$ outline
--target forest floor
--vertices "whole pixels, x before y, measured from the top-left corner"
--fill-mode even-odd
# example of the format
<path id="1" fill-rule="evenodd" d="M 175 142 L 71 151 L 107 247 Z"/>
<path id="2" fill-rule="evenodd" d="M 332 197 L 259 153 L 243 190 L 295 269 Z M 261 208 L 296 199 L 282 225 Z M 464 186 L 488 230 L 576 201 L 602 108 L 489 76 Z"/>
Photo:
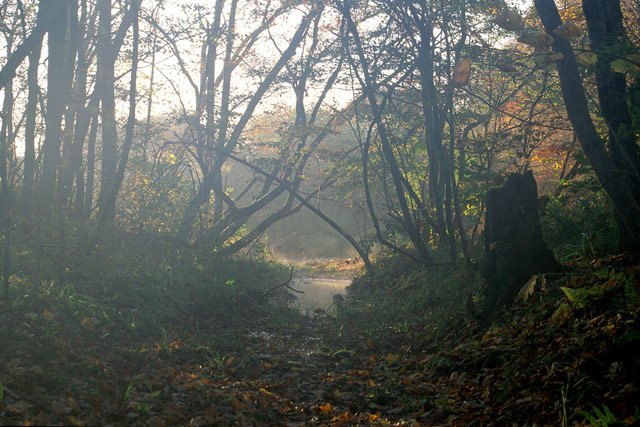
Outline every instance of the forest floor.
<path id="1" fill-rule="evenodd" d="M 623 424 L 638 422 L 640 364 L 637 350 L 640 339 L 640 303 L 628 304 L 640 282 L 640 266 L 617 267 L 614 261 L 596 268 L 577 268 L 551 282 L 493 324 L 483 323 L 471 316 L 460 316 L 453 326 L 441 330 L 436 324 L 407 324 L 388 327 L 386 334 L 370 335 L 366 329 L 371 310 L 349 311 L 349 307 L 335 307 L 317 318 L 304 317 L 291 310 L 276 311 L 261 305 L 241 325 L 227 324 L 222 319 L 196 320 L 186 315 L 145 338 L 116 322 L 94 317 L 79 318 L 58 303 L 23 305 L 21 309 L 0 311 L 0 423 L 6 425 L 289 425 L 572 425 L 607 420 L 601 425 L 614 425 L 613 417 Z"/>

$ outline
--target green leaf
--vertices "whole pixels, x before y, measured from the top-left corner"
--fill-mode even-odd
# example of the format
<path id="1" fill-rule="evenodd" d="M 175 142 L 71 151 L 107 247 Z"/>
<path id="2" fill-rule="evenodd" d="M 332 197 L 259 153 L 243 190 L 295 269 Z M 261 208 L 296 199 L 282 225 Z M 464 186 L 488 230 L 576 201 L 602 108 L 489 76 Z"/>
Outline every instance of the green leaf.
<path id="1" fill-rule="evenodd" d="M 591 52 L 579 52 L 581 53 L 576 53 L 575 57 L 577 62 L 581 65 L 586 67 L 595 66 L 597 62 L 597 56 L 595 53 Z"/>
<path id="2" fill-rule="evenodd" d="M 630 73 L 636 71 L 640 71 L 640 67 L 635 64 L 629 60 L 625 58 L 620 58 L 611 62 L 611 68 L 614 72 L 619 73 Z"/>
<path id="3" fill-rule="evenodd" d="M 564 293 L 570 302 L 575 305 L 581 308 L 583 308 L 585 304 L 585 302 L 582 294 L 573 289 L 565 287 L 560 287 L 560 288 Z"/>

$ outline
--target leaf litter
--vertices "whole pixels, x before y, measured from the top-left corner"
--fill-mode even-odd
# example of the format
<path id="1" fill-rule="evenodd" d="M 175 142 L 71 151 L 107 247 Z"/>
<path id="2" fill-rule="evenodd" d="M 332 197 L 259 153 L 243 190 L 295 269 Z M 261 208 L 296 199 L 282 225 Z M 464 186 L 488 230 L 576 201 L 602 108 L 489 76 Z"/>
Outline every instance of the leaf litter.
<path id="1" fill-rule="evenodd" d="M 434 324 L 391 329 L 390 336 L 369 336 L 361 318 L 327 314 L 312 319 L 288 312 L 288 321 L 273 321 L 261 315 L 238 326 L 182 320 L 164 328 L 164 333 L 143 335 L 110 320 L 86 317 L 80 319 L 56 306 L 2 312 L 2 348 L 0 352 L 0 420 L 3 424 L 46 425 L 292 425 L 559 425 L 564 417 L 569 424 L 588 425 L 586 414 L 594 407 L 609 410 L 624 423 L 635 423 L 634 410 L 640 402 L 638 347 L 640 311 L 623 303 L 638 286 L 640 272 L 636 266 L 622 275 L 575 270 L 548 284 L 547 289 L 529 296 L 526 302 L 507 311 L 501 321 L 490 324 L 467 318 L 440 332 Z"/>

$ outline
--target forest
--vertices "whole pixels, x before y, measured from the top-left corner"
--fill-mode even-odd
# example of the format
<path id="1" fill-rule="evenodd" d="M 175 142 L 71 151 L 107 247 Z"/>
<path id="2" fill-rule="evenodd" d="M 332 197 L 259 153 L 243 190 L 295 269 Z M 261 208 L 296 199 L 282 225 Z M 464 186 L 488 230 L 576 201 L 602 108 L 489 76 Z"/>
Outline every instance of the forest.
<path id="1" fill-rule="evenodd" d="M 603 426 L 640 425 L 640 10 L 640 0 L 2 0 L 0 14 L 0 425 L 228 425 Z"/>

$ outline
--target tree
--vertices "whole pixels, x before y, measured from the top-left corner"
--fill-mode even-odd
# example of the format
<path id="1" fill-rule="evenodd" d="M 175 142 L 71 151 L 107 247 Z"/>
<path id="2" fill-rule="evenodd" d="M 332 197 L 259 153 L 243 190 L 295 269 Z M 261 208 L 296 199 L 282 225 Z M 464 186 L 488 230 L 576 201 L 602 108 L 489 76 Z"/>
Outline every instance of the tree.
<path id="1" fill-rule="evenodd" d="M 111 0 L 99 0 L 97 6 L 99 15 L 97 41 L 97 48 L 98 68 L 96 78 L 96 93 L 100 100 L 101 110 L 102 138 L 102 152 L 100 190 L 98 201 L 101 213 L 101 223 L 110 222 L 115 216 L 115 196 L 112 195 L 115 190 L 116 195 L 119 188 L 117 180 L 117 159 L 118 135 L 116 119 L 114 85 L 115 80 L 114 69 L 117 58 L 122 42 L 118 37 L 112 42 L 111 35 Z M 141 0 L 132 0 L 129 8 L 120 26 L 118 33 L 124 40 L 124 35 L 133 22 L 137 20 L 137 15 Z M 135 65 L 132 69 L 132 79 L 135 83 Z M 138 58 L 134 58 L 134 65 L 136 62 Z M 128 148 L 125 154 L 128 158 Z M 135 96 L 130 97 L 133 101 Z M 133 132 L 132 128 L 127 129 Z M 129 148 L 131 143 L 129 139 Z"/>
<path id="2" fill-rule="evenodd" d="M 625 247 L 636 254 L 640 253 L 640 173 L 637 141 L 632 131 L 626 96 L 626 79 L 611 69 L 612 59 L 611 55 L 622 46 L 624 39 L 619 0 L 604 2 L 585 0 L 583 4 L 592 47 L 598 56 L 596 79 L 598 88 L 600 109 L 609 129 L 608 141 L 600 136 L 591 118 L 587 100 L 576 62 L 575 55 L 569 40 L 559 29 L 564 25 L 554 1 L 550 0 L 535 0 L 534 4 L 547 34 L 553 38 L 553 50 L 561 55 L 556 64 L 564 101 L 569 119 L 573 126 L 583 149 L 600 182 L 612 201 L 619 221 L 621 240 Z"/>
<path id="3" fill-rule="evenodd" d="M 456 161 L 459 145 L 454 98 L 455 89 L 467 83 L 472 60 L 462 54 L 467 42 L 465 2 L 455 6 L 434 2 L 402 2 L 383 0 L 370 4 L 371 13 L 380 24 L 363 38 L 359 24 L 367 19 L 364 7 L 351 1 L 337 2 L 337 7 L 347 21 L 349 58 L 354 73 L 367 99 L 380 143 L 381 153 L 388 168 L 393 188 L 391 200 L 398 204 L 397 214 L 392 214 L 404 230 L 423 263 L 431 264 L 433 260 L 425 243 L 434 233 L 436 246 L 448 246 L 451 260 L 455 263 L 458 257 L 458 240 L 461 244 L 467 262 L 469 258 L 463 224 Z M 415 121 L 406 129 L 412 129 L 414 135 L 420 132 L 419 140 L 426 155 L 426 175 L 416 180 L 414 172 L 424 167 L 420 161 L 402 153 L 404 145 L 414 137 L 409 133 L 400 137 L 402 127 L 389 124 L 389 116 L 403 121 L 403 115 Z M 379 239 L 383 235 L 370 202 L 369 209 Z M 391 69 L 399 72 L 395 80 L 384 86 L 383 82 Z M 390 245 L 389 239 L 383 239 L 383 244 Z M 364 179 L 366 193 L 369 183 Z M 396 250 L 402 249 L 394 244 Z"/>
<path id="4" fill-rule="evenodd" d="M 263 159 L 269 166 L 270 172 L 297 188 L 302 184 L 305 165 L 315 148 L 329 132 L 315 123 L 318 111 L 328 90 L 335 80 L 338 72 L 329 67 L 324 71 L 319 71 L 319 64 L 329 48 L 319 41 L 323 7 L 314 4 L 300 7 L 285 3 L 279 6 L 252 11 L 250 15 L 237 13 L 242 4 L 237 0 L 229 2 L 216 1 L 210 21 L 206 9 L 195 8 L 194 14 L 203 29 L 199 76 L 193 76 L 188 66 L 188 59 L 180 49 L 172 30 L 156 22 L 152 22 L 176 59 L 181 72 L 190 84 L 195 98 L 195 112 L 189 113 L 183 103 L 182 120 L 184 131 L 174 133 L 176 140 L 172 144 L 192 157 L 196 170 L 192 174 L 195 179 L 195 195 L 186 207 L 178 232 L 181 240 L 199 240 L 218 251 L 234 252 L 249 244 L 274 222 L 297 211 L 302 207 L 293 196 L 288 197 L 282 207 L 253 226 L 252 230 L 246 231 L 247 222 L 255 213 L 276 202 L 287 192 L 286 186 L 272 179 L 252 179 L 247 187 L 229 194 L 224 170 L 229 166 L 231 155 L 239 150 L 246 139 L 247 129 L 258 105 L 269 92 L 281 91 L 283 83 L 291 84 L 297 100 L 296 123 L 292 124 L 277 148 L 277 157 Z M 243 66 L 254 58 L 263 61 L 255 52 L 255 45 L 271 39 L 280 55 L 265 67 L 257 68 L 259 74 L 253 91 L 243 94 L 237 84 L 240 74 L 248 72 L 253 76 L 256 72 Z M 293 6 L 304 14 L 294 32 L 263 38 L 278 18 L 291 11 Z M 310 112 L 306 110 L 305 89 L 312 73 L 325 85 Z M 191 234 L 194 223 L 207 217 L 211 224 L 195 237 Z M 296 56 L 302 42 L 309 40 L 309 51 L 300 51 L 300 68 L 290 65 Z M 241 199 L 249 193 L 255 198 L 250 204 Z M 210 214 L 202 208 L 208 205 L 214 195 Z M 241 28 L 239 23 L 249 18 L 251 22 Z M 247 144 L 246 150 L 254 150 L 253 146 Z M 181 96 L 179 89 L 174 87 L 177 95 Z"/>
<path id="5" fill-rule="evenodd" d="M 72 22 L 71 15 L 71 1 L 62 1 L 54 6 L 56 10 L 50 12 L 58 14 L 58 18 L 50 26 L 48 36 L 48 51 L 47 102 L 45 118 L 46 127 L 45 132 L 45 137 L 42 147 L 42 171 L 38 186 L 38 206 L 40 213 L 48 208 L 54 200 L 58 170 L 60 163 L 60 154 L 62 134 L 62 121 L 66 107 L 70 99 L 71 84 L 73 79 L 73 69 L 75 61 L 75 53 L 71 47 L 70 34 Z"/>
<path id="6" fill-rule="evenodd" d="M 137 87 L 137 75 L 139 56 L 139 41 L 138 12 L 137 7 L 132 13 L 134 14 L 133 21 L 133 41 L 131 65 L 131 73 L 129 91 L 129 113 L 127 122 L 125 128 L 125 137 L 120 160 L 113 180 L 112 187 L 106 195 L 100 213 L 98 225 L 98 230 L 103 230 L 107 223 L 111 222 L 115 218 L 116 210 L 116 199 L 124 178 L 126 166 L 128 161 L 134 137 Z"/>

